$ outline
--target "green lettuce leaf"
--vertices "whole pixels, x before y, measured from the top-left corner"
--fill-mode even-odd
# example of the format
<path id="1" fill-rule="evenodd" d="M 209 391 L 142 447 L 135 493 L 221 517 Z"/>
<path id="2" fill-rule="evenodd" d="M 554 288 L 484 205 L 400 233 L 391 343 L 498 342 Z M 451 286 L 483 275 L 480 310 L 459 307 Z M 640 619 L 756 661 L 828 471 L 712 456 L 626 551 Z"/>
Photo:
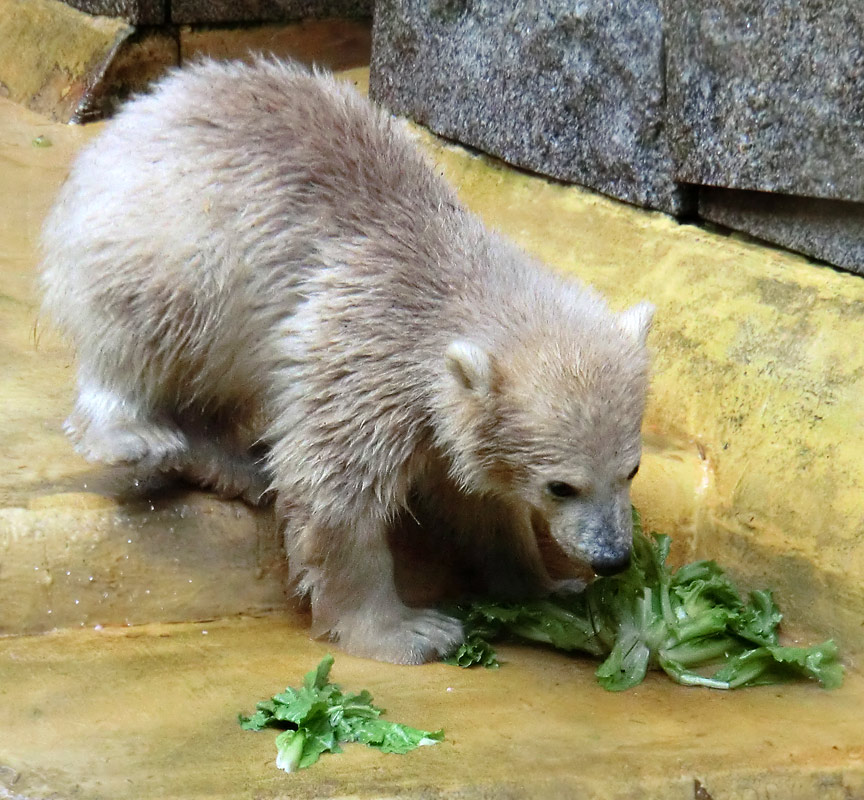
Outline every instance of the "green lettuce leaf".
<path id="1" fill-rule="evenodd" d="M 837 660 L 838 652 L 834 642 L 830 640 L 822 644 L 808 648 L 796 647 L 768 646 L 747 650 L 728 660 L 713 676 L 715 680 L 728 682 L 730 688 L 778 683 L 803 677 L 817 680 L 824 688 L 838 688 L 843 682 L 843 667 Z"/>
<path id="2" fill-rule="evenodd" d="M 291 688 L 257 704 L 255 713 L 249 716 L 239 715 L 240 726 L 245 730 L 259 731 L 269 727 L 285 729 L 276 736 L 277 766 L 287 772 L 306 768 L 316 763 L 324 752 L 340 753 L 342 743 L 359 742 L 389 753 L 405 753 L 418 747 L 443 741 L 443 731 L 425 731 L 379 718 L 384 710 L 373 705 L 371 694 L 365 690 L 358 693 L 343 693 L 339 685 L 328 682 L 333 662 L 332 656 L 328 655 L 304 677 L 303 685 L 297 689 Z"/>
<path id="3" fill-rule="evenodd" d="M 774 646 L 779 643 L 777 629 L 783 617 L 773 600 L 772 592 L 761 590 L 751 592 L 749 602 L 732 622 L 732 626 L 738 635 L 758 645 Z"/>
<path id="4" fill-rule="evenodd" d="M 432 732 L 422 730 L 376 718 L 354 718 L 346 721 L 350 737 L 345 741 L 356 741 L 379 749 L 385 752 L 403 754 L 418 747 L 436 743 L 443 740 L 443 731 L 439 730 Z"/>
<path id="5" fill-rule="evenodd" d="M 460 666 L 498 665 L 491 641 L 507 638 L 530 641 L 567 651 L 581 651 L 604 659 L 595 673 L 600 684 L 611 691 L 623 691 L 641 683 L 649 669 L 661 669 L 680 684 L 728 689 L 801 678 L 816 680 L 827 689 L 841 685 L 844 673 L 833 641 L 806 648 L 780 646 L 778 629 L 782 616 L 769 591 L 752 591 L 746 603 L 720 566 L 713 561 L 696 561 L 671 572 L 666 563 L 671 543 L 668 535 L 645 536 L 634 508 L 633 558 L 630 567 L 619 575 L 595 580 L 581 593 L 519 604 L 483 602 L 452 610 L 465 623 L 466 643 L 447 660 Z"/>
<path id="6" fill-rule="evenodd" d="M 476 633 L 469 633 L 459 648 L 448 657 L 444 659 L 445 663 L 466 668 L 476 665 L 494 669 L 500 666 L 494 649 L 487 639 Z"/>

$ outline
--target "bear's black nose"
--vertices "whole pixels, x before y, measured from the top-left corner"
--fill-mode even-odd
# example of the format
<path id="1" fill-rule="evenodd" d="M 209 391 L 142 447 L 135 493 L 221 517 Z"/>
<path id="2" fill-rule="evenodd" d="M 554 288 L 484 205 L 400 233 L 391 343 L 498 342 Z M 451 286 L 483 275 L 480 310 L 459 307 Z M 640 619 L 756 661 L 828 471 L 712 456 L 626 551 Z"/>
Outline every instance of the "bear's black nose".
<path id="1" fill-rule="evenodd" d="M 627 569 L 631 562 L 631 554 L 628 552 L 622 556 L 606 559 L 597 559 L 591 563 L 591 567 L 598 576 L 610 576 L 621 572 Z"/>

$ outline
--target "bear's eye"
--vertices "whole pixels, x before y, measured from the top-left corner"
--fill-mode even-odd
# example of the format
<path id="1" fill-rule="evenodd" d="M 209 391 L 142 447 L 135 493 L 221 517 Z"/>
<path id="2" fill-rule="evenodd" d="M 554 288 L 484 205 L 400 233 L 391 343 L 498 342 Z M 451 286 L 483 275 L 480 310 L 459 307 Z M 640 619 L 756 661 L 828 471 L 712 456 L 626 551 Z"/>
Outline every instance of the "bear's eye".
<path id="1" fill-rule="evenodd" d="M 575 487 L 565 482 L 553 481 L 547 484 L 547 490 L 554 498 L 562 499 L 575 497 L 579 495 L 579 490 Z"/>
<path id="2" fill-rule="evenodd" d="M 629 474 L 627 477 L 627 480 L 630 481 L 635 477 L 639 470 L 639 464 L 637 464 Z"/>

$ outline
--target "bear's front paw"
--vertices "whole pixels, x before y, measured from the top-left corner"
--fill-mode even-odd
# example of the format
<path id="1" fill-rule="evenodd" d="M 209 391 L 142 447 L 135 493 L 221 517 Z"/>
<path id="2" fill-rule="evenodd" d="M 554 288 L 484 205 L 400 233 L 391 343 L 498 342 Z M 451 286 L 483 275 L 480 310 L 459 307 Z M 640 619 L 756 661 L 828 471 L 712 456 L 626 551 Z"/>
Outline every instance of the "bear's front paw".
<path id="1" fill-rule="evenodd" d="M 341 645 L 351 654 L 399 664 L 418 664 L 439 660 L 454 651 L 465 640 L 461 622 L 438 611 L 428 609 L 422 610 L 405 608 L 395 615 L 372 612 L 371 617 L 361 620 L 355 617 L 351 624 L 343 627 L 338 636 Z"/>
<path id="2" fill-rule="evenodd" d="M 136 466 L 144 472 L 154 472 L 174 467 L 180 460 L 187 448 L 186 440 L 181 431 L 143 423 L 129 423 L 129 424 L 99 427 L 92 424 L 79 439 L 75 449 L 90 462 L 99 462 L 112 466 Z M 73 439 L 79 436 L 71 420 L 65 424 L 65 430 Z"/>

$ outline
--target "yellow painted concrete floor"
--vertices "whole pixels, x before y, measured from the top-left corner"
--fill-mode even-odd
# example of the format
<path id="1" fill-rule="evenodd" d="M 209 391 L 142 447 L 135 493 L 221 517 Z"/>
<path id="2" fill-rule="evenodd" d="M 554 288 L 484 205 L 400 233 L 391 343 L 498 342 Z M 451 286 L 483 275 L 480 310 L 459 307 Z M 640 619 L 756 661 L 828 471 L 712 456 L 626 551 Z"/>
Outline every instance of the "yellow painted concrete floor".
<path id="1" fill-rule="evenodd" d="M 826 692 L 814 686 L 785 686 L 726 693 L 681 688 L 654 674 L 639 687 L 622 695 L 606 692 L 593 681 L 594 664 L 543 651 L 511 647 L 500 649 L 506 661 L 499 670 L 465 670 L 441 664 L 403 668 L 337 655 L 332 678 L 346 688 L 368 688 L 390 718 L 421 727 L 445 729 L 445 742 L 398 757 L 351 745 L 339 756 L 325 756 L 311 769 L 287 776 L 274 768 L 273 732 L 242 732 L 235 715 L 253 710 L 254 702 L 293 684 L 328 651 L 323 644 L 310 642 L 299 621 L 288 617 L 135 627 L 12 638 L 0 643 L 2 663 L 0 750 L 6 769 L 20 774 L 13 796 L 115 800 L 122 798 L 438 798 L 591 798 L 641 800 L 694 800 L 697 779 L 713 799 L 746 798 L 845 800 L 864 796 L 863 747 L 858 709 L 864 692 L 857 677 L 840 691 Z"/>
<path id="2" fill-rule="evenodd" d="M 327 650 L 306 634 L 306 619 L 285 602 L 277 532 L 272 516 L 193 492 L 131 502 L 112 497 L 110 476 L 76 457 L 60 432 L 73 392 L 72 356 L 48 329 L 33 335 L 38 306 L 33 286 L 36 232 L 73 155 L 97 129 L 58 126 L 0 99 L 0 633 L 0 755 L 0 798 L 432 797 L 734 798 L 784 800 L 864 798 L 864 682 L 854 663 L 864 646 L 862 442 L 864 381 L 864 281 L 754 243 L 701 230 L 512 170 L 420 136 L 471 207 L 547 262 L 599 287 L 619 307 L 645 296 L 657 303 L 655 386 L 646 420 L 646 457 L 633 493 L 648 523 L 675 536 L 675 558 L 717 557 L 745 587 L 772 586 L 789 617 L 788 637 L 837 637 L 852 669 L 844 688 L 833 692 L 799 684 L 726 693 L 678 687 L 657 674 L 629 693 L 609 694 L 594 684 L 593 663 L 538 650 L 502 648 L 506 662 L 500 671 L 462 671 L 441 664 L 409 669 L 336 655 L 335 679 L 350 688 L 368 688 L 396 720 L 446 731 L 446 743 L 399 757 L 356 748 L 291 777 L 274 769 L 272 735 L 241 732 L 235 714 L 299 679 Z"/>

